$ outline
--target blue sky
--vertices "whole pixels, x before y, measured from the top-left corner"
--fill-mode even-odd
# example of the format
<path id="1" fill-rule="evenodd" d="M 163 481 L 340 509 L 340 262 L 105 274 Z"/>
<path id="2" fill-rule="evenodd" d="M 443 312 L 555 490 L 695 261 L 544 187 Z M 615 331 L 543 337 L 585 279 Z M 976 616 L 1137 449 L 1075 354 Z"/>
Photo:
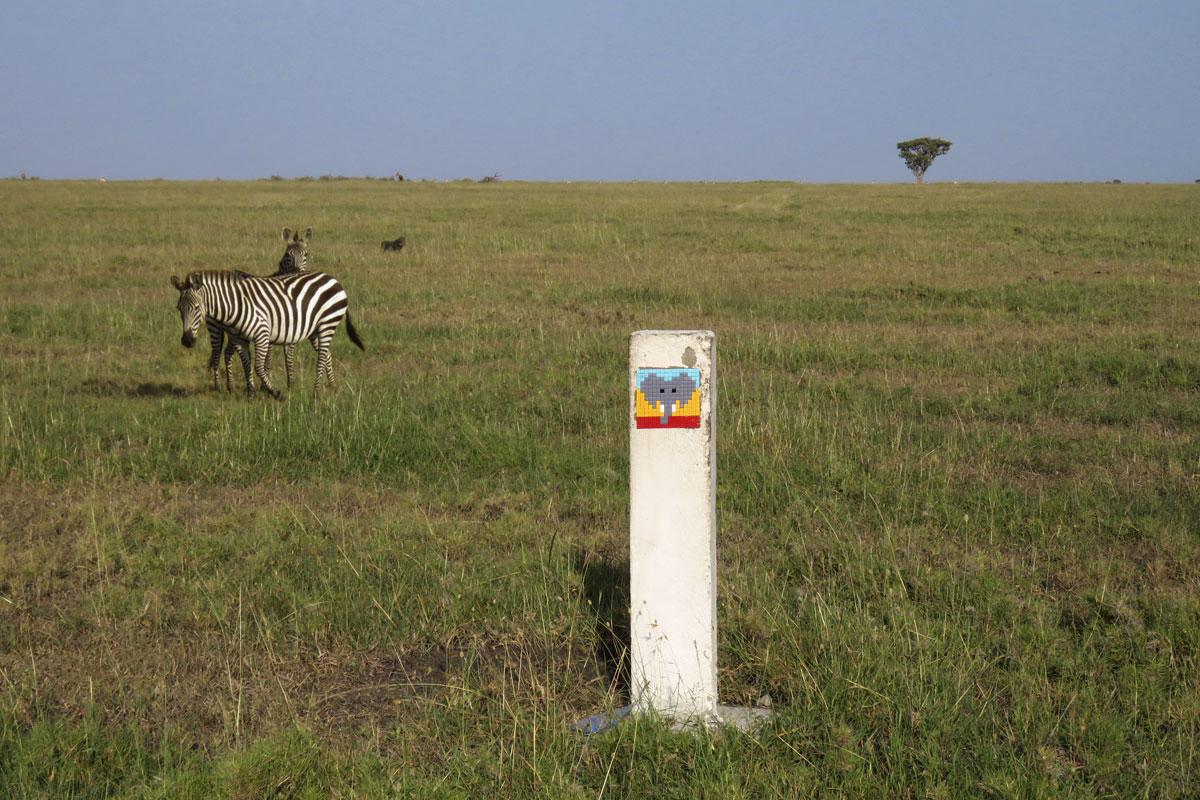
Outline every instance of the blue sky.
<path id="1" fill-rule="evenodd" d="M 929 170 L 928 180 L 999 181 L 1069 180 L 1194 181 L 1200 175 L 1200 2 L 925 2 L 591 2 L 317 2 L 97 3 L 6 0 L 0 7 L 0 176 L 225 179 L 331 174 L 457 178 L 499 173 L 509 180 L 698 180 L 909 181 L 912 177 L 896 154 L 896 141 L 925 135 L 951 139 L 955 146 Z"/>

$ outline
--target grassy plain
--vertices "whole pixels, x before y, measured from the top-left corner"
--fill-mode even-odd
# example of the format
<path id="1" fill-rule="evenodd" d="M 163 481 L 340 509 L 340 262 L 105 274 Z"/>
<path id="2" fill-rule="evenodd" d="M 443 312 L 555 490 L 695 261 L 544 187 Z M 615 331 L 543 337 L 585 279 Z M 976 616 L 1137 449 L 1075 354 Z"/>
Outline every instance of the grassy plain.
<path id="1" fill-rule="evenodd" d="M 513 797 L 1194 797 L 1200 774 L 1200 193 L 1198 185 L 396 184 L 383 182 L 79 183 L 1 181 L 0 195 L 0 797 Z M 620 652 L 627 615 L 627 335 L 635 329 L 713 328 L 719 351 L 720 682 L 723 702 L 754 703 L 767 694 L 777 715 L 760 734 L 677 734 L 648 719 L 583 739 L 568 724 L 624 701 Z M 301 386 L 282 402 L 208 392 L 203 352 L 183 350 L 169 276 L 201 268 L 274 269 L 281 226 L 313 226 L 312 264 L 343 279 L 367 353 L 335 339 L 336 392 L 314 400 L 312 350 L 300 350 Z M 380 240 L 408 236 L 402 254 L 381 253 Z"/>

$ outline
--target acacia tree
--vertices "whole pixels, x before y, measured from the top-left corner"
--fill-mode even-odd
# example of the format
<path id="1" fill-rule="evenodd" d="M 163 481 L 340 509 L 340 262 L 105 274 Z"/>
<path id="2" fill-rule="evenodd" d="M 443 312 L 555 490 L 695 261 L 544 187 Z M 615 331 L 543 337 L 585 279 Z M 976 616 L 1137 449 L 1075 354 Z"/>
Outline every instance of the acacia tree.
<path id="1" fill-rule="evenodd" d="M 904 160 L 906 165 L 914 174 L 918 183 L 923 183 L 925 173 L 935 158 L 944 154 L 950 149 L 952 143 L 946 140 L 927 137 L 923 137 L 897 143 L 900 157 Z"/>

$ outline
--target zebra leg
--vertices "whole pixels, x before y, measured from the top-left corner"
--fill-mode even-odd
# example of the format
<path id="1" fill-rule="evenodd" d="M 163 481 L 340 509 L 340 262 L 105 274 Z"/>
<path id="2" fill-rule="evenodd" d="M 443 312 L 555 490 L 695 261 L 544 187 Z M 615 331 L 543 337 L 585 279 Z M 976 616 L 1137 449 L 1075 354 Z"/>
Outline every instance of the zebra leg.
<path id="1" fill-rule="evenodd" d="M 330 343 L 333 338 L 318 331 L 308 338 L 313 347 L 317 357 L 316 383 L 314 387 L 314 392 L 319 392 L 320 386 L 323 381 L 332 387 L 333 383 L 331 353 Z M 322 358 L 323 348 L 326 356 Z"/>
<path id="2" fill-rule="evenodd" d="M 227 341 L 224 351 L 224 368 L 226 383 L 226 392 L 232 392 L 232 358 L 235 351 L 242 355 L 244 361 L 245 360 L 244 351 L 231 335 Z"/>
<path id="3" fill-rule="evenodd" d="M 211 374 L 212 388 L 215 391 L 219 391 L 218 378 L 218 370 L 222 347 L 224 339 L 224 333 L 220 328 L 214 325 L 209 325 L 208 330 L 211 348 L 209 364 L 209 370 Z"/>
<path id="4" fill-rule="evenodd" d="M 286 378 L 286 382 L 288 390 L 292 387 L 294 367 L 295 344 L 286 344 L 284 347 L 285 356 Z"/>
<path id="5" fill-rule="evenodd" d="M 253 375 L 250 353 L 250 346 L 248 341 L 244 340 L 237 341 L 236 349 L 242 363 L 248 396 L 254 393 Z"/>
<path id="6" fill-rule="evenodd" d="M 317 354 L 317 376 L 313 394 L 319 394 L 323 375 L 325 377 L 330 387 L 333 388 L 333 381 L 331 355 L 331 333 L 319 333 L 310 338 Z"/>
<path id="7" fill-rule="evenodd" d="M 282 399 L 282 393 L 271 384 L 267 368 L 267 363 L 269 356 L 270 344 L 269 333 L 264 329 L 255 336 L 254 346 L 255 368 L 260 383 L 264 390 L 276 399 Z"/>

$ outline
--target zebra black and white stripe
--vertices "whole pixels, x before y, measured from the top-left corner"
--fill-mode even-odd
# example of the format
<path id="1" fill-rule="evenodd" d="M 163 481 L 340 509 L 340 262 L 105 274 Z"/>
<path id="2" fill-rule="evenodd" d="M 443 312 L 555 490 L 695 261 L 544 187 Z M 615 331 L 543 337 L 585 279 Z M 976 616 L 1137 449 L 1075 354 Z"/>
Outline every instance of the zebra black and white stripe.
<path id="1" fill-rule="evenodd" d="M 350 319 L 346 292 L 336 279 L 324 273 L 311 272 L 259 277 L 236 271 L 203 271 L 191 273 L 182 281 L 173 276 L 172 283 L 180 294 L 178 307 L 183 325 L 182 345 L 193 347 L 200 327 L 208 322 L 218 325 L 224 334 L 246 351 L 253 342 L 255 372 L 262 387 L 276 399 L 282 395 L 271 383 L 266 368 L 270 344 L 294 344 L 307 339 L 317 352 L 316 390 L 320 389 L 322 378 L 332 387 L 333 377 L 330 341 L 344 317 L 349 338 L 361 349 L 366 350 Z M 247 380 L 247 392 L 253 394 L 253 384 Z"/>
<path id="2" fill-rule="evenodd" d="M 252 374 L 249 354 L 232 336 L 226 341 L 225 333 L 221 326 L 213 321 L 206 320 L 211 349 L 209 367 L 212 377 L 212 388 L 218 391 L 218 368 L 223 348 L 226 391 L 232 391 L 232 357 L 235 352 L 240 356 L 248 389 L 252 386 Z M 281 237 L 286 246 L 274 276 L 308 271 L 308 243 L 312 240 L 312 226 L 306 229 L 302 240 L 298 231 L 294 234 L 288 226 L 282 229 Z M 285 358 L 286 384 L 290 390 L 293 381 L 295 344 L 284 344 Z M 268 348 L 266 369 L 270 370 L 270 353 Z"/>
<path id="3" fill-rule="evenodd" d="M 308 262 L 308 245 L 312 237 L 312 226 L 306 229 L 303 240 L 298 231 L 293 236 L 290 228 L 284 227 L 281 235 L 285 245 L 285 252 L 281 258 L 275 276 L 294 273 L 305 273 L 309 271 Z M 284 347 L 287 388 L 291 388 L 294 369 L 295 344 L 286 344 Z M 269 370 L 270 355 L 269 350 L 267 361 Z"/>

